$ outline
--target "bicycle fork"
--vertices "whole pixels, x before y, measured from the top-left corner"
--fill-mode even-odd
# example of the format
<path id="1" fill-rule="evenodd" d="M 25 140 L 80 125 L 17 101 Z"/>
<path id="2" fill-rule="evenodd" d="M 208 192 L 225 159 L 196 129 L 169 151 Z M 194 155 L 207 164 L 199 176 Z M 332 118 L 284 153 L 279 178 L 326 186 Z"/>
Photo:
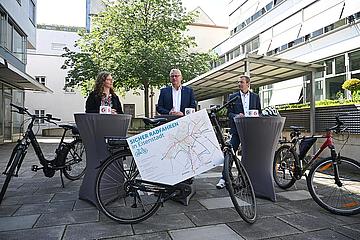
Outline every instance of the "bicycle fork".
<path id="1" fill-rule="evenodd" d="M 332 162 L 332 166 L 333 166 L 335 182 L 338 187 L 342 187 L 342 182 L 340 181 L 338 165 L 340 158 L 340 152 L 338 155 L 336 152 L 333 146 L 331 149 Z"/>
<path id="2" fill-rule="evenodd" d="M 3 174 L 5 175 L 10 174 L 7 172 L 15 159 L 14 159 L 18 150 L 21 150 L 21 155 L 16 167 L 16 171 L 13 175 L 14 177 L 18 177 L 18 173 L 24 159 L 27 152 L 27 146 L 22 145 L 24 144 L 19 144 L 18 147 L 15 147 L 12 152 L 10 159 L 11 159 L 8 163 L 5 170 L 4 170 Z M 25 146 L 25 150 L 24 148 Z"/>

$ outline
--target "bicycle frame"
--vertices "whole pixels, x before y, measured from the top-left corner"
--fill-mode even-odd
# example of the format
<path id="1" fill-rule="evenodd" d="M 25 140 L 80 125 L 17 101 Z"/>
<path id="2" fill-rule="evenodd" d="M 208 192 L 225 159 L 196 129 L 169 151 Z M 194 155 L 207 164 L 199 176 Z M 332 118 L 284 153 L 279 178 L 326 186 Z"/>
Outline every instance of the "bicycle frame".
<path id="1" fill-rule="evenodd" d="M 316 160 L 325 149 L 328 148 L 330 149 L 331 155 L 335 160 L 337 156 L 337 155 L 333 141 L 332 132 L 328 130 L 325 136 L 311 136 L 318 139 L 323 138 L 325 138 L 325 140 L 320 147 L 311 158 L 308 162 L 304 162 L 306 163 L 304 167 L 303 165 L 304 159 L 299 159 L 299 163 L 302 175 L 303 176 L 307 170 Z"/>

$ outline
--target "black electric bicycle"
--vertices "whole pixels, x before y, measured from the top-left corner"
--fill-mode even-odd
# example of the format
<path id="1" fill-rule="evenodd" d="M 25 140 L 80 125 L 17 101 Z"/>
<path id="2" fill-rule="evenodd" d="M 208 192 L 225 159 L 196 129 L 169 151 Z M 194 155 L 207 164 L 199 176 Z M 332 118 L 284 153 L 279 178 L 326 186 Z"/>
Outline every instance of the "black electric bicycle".
<path id="1" fill-rule="evenodd" d="M 43 120 L 50 123 L 57 124 L 52 121 L 61 121 L 60 119 L 54 118 L 50 115 L 42 116 L 37 116 L 32 114 L 25 108 L 13 104 L 9 104 L 17 110 L 12 110 L 12 111 L 29 117 L 29 124 L 26 131 L 20 140 L 19 139 L 13 150 L 4 172 L 3 173 L 6 177 L 0 193 L 0 204 L 1 204 L 10 181 L 13 176 L 17 177 L 19 170 L 26 155 L 29 145 L 32 145 L 42 167 L 34 164 L 31 169 L 33 171 L 43 170 L 45 176 L 50 178 L 53 177 L 56 171 L 60 171 L 60 175 L 63 188 L 64 184 L 62 173 L 68 180 L 76 180 L 82 177 L 85 174 L 86 160 L 85 150 L 77 128 L 71 125 L 58 125 L 64 129 L 62 137 L 58 146 L 55 151 L 55 158 L 52 160 L 46 160 L 33 130 L 34 123 L 37 121 Z M 75 139 L 69 143 L 63 141 L 68 130 L 71 130 Z"/>
<path id="2" fill-rule="evenodd" d="M 182 182 L 173 186 L 159 183 L 142 180 L 131 152 L 125 138 L 108 137 L 106 141 L 109 147 L 116 150 L 106 160 L 102 161 L 96 180 L 96 196 L 99 208 L 106 216 L 119 223 L 128 224 L 137 223 L 145 220 L 153 215 L 165 201 L 180 195 L 184 198 L 191 194 L 191 187 L 187 184 Z M 224 140 L 216 113 L 236 100 L 236 97 L 221 107 L 210 109 L 209 116 L 224 155 L 224 162 L 226 187 L 236 210 L 241 217 L 248 223 L 255 223 L 257 214 L 255 194 L 249 177 L 245 169 L 240 161 L 235 154 L 229 143 Z M 144 122 L 153 126 L 157 126 L 168 120 L 161 118 L 157 119 L 144 119 Z"/>

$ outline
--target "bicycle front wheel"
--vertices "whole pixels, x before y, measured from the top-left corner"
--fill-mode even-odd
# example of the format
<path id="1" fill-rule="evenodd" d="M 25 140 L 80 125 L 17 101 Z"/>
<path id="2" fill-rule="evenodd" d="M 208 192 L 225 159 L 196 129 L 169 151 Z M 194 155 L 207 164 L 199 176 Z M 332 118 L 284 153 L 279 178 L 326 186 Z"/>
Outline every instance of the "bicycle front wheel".
<path id="1" fill-rule="evenodd" d="M 294 177 L 295 165 L 296 162 L 298 157 L 295 151 L 287 145 L 281 145 L 275 153 L 274 159 L 273 162 L 273 177 L 275 182 L 280 188 L 285 189 L 289 188 L 295 184 L 296 180 Z"/>
<path id="2" fill-rule="evenodd" d="M 81 139 L 77 139 L 70 143 L 70 144 L 65 155 L 65 166 L 66 166 L 63 170 L 64 176 L 70 180 L 77 180 L 81 178 L 84 175 L 86 166 L 86 159 L 85 148 L 83 144 Z"/>
<path id="3" fill-rule="evenodd" d="M 237 211 L 243 220 L 249 223 L 254 223 L 256 220 L 257 212 L 255 195 L 251 181 L 245 169 L 237 157 L 230 152 L 226 152 L 224 160 L 225 176 L 226 186 L 236 211 Z"/>
<path id="4" fill-rule="evenodd" d="M 136 185 L 135 181 L 140 179 L 139 173 L 132 155 L 129 150 L 125 150 L 119 152 L 114 155 L 109 157 L 99 171 L 96 181 L 96 195 L 99 207 L 104 214 L 111 219 L 120 223 L 127 224 L 137 223 L 145 220 L 151 216 L 157 211 L 161 204 L 160 199 L 162 194 L 151 190 L 152 187 L 140 182 Z"/>
<path id="5" fill-rule="evenodd" d="M 13 152 L 10 158 L 9 163 L 11 163 L 11 164 L 7 171 L 5 172 L 6 178 L 2 187 L 0 194 L 0 205 L 4 197 L 6 191 L 11 179 L 14 175 L 16 168 L 18 165 L 23 155 L 23 150 L 17 145 L 13 151 Z"/>
<path id="6" fill-rule="evenodd" d="M 318 205 L 335 214 L 342 215 L 352 215 L 360 213 L 360 163 L 354 160 L 344 157 L 340 157 L 340 159 L 335 161 L 331 158 L 326 158 L 315 163 L 310 170 L 307 180 L 307 186 L 312 197 Z M 336 176 L 336 175 L 338 175 L 338 180 Z"/>

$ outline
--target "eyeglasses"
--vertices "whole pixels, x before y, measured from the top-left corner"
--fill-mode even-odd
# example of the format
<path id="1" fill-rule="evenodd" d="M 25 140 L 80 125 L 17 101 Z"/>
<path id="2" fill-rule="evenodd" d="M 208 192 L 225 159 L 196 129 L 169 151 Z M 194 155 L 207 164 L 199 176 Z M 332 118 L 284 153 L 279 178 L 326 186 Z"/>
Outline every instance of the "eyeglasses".
<path id="1" fill-rule="evenodd" d="M 180 75 L 170 75 L 171 78 L 176 77 L 182 76 Z"/>

